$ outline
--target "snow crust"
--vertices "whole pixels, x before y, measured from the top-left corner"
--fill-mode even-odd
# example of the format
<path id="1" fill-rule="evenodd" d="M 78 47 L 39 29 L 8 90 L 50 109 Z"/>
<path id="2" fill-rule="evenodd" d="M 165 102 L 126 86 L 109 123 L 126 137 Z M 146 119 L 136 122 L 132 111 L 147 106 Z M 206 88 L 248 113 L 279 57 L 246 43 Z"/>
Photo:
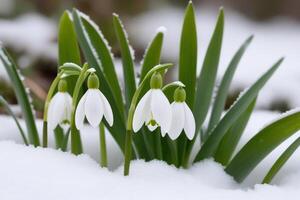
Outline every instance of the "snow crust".
<path id="1" fill-rule="evenodd" d="M 254 33 L 254 39 L 250 45 L 242 59 L 238 68 L 232 84 L 231 91 L 240 90 L 250 85 L 274 63 L 282 56 L 286 57 L 282 65 L 263 89 L 258 99 L 257 104 L 264 108 L 269 107 L 274 103 L 284 102 L 289 104 L 292 108 L 300 106 L 300 92 L 297 93 L 300 82 L 298 75 L 300 71 L 298 51 L 300 51 L 300 45 L 294 45 L 300 43 L 299 35 L 300 29 L 297 23 L 289 19 L 283 18 L 279 18 L 262 23 L 256 23 L 249 20 L 231 10 L 225 9 L 225 28 L 221 55 L 218 76 L 219 82 L 234 54 L 240 46 L 248 37 Z M 174 62 L 178 62 L 180 36 L 184 10 L 173 8 L 161 8 L 163 9 L 153 10 L 143 14 L 130 21 L 128 25 L 130 33 L 139 45 L 144 46 L 151 40 L 156 29 L 160 26 L 165 26 L 168 31 L 168 36 L 164 38 L 164 45 L 162 53 L 163 59 Z M 202 65 L 204 56 L 217 19 L 218 10 L 206 7 L 196 8 L 197 17 L 196 15 L 198 38 L 198 73 Z M 160 16 L 158 20 L 152 16 Z"/>
<path id="2" fill-rule="evenodd" d="M 70 199 L 78 200 L 89 199 L 161 199 L 203 199 L 207 200 L 220 199 L 236 200 L 240 199 L 249 200 L 284 199 L 297 199 L 300 194 L 299 188 L 300 184 L 300 168 L 299 151 L 295 152 L 291 159 L 274 180 L 274 185 L 264 185 L 258 184 L 277 157 L 296 136 L 282 145 L 266 158 L 250 175 L 243 184 L 239 184 L 223 171 L 223 167 L 211 160 L 206 160 L 194 165 L 188 170 L 178 169 L 159 161 L 146 162 L 142 160 L 132 162 L 130 177 L 123 177 L 122 160 L 121 152 L 112 139 L 107 133 L 108 158 L 111 171 L 100 168 L 97 162 L 99 154 L 98 131 L 88 126 L 83 129 L 82 136 L 86 154 L 77 156 L 57 150 L 29 147 L 19 144 L 21 140 L 14 125 L 13 120 L 6 116 L 0 116 L 0 124 L 1 128 L 0 135 L 0 199 L 28 199 L 32 200 L 39 199 L 51 200 Z M 239 149 L 262 127 L 271 120 L 278 118 L 279 114 L 267 111 L 255 111 L 248 125 L 239 145 Z M 38 120 L 38 128 L 40 132 L 43 124 Z M 53 146 L 52 136 L 49 143 Z"/>

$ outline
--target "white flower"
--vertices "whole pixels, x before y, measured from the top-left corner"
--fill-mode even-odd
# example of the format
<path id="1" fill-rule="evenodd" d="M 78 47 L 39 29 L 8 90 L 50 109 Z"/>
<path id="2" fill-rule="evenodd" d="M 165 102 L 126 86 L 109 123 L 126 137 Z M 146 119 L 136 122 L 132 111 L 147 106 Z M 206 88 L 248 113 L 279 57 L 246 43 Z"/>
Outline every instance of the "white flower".
<path id="1" fill-rule="evenodd" d="M 62 124 L 66 122 L 70 122 L 71 116 L 72 101 L 72 97 L 66 92 L 57 92 L 51 100 L 49 104 L 47 116 L 48 126 L 48 131 L 53 130 L 55 129 L 58 124 Z"/>
<path id="2" fill-rule="evenodd" d="M 86 117 L 91 126 L 96 127 L 99 125 L 103 117 L 103 115 L 110 126 L 114 125 L 113 124 L 113 115 L 111 107 L 107 99 L 106 98 L 99 89 L 93 88 L 87 90 L 87 92 L 83 95 L 78 104 L 75 115 L 75 124 L 77 128 L 78 129 L 82 129 L 84 125 L 84 121 L 85 117 Z"/>
<path id="3" fill-rule="evenodd" d="M 137 132 L 143 125 L 143 124 L 147 125 L 150 131 L 151 131 L 155 130 L 159 125 L 161 128 L 161 130 L 163 137 L 167 131 L 168 131 L 170 127 L 171 117 L 172 112 L 171 111 L 171 107 L 168 100 L 161 90 L 162 89 L 150 89 L 141 99 L 136 108 L 133 118 L 133 128 L 134 132 Z"/>
<path id="4" fill-rule="evenodd" d="M 170 129 L 169 128 L 168 134 L 171 139 L 174 140 L 178 137 L 183 130 L 188 138 L 188 139 L 192 140 L 194 136 L 195 132 L 195 120 L 192 112 L 188 106 L 185 102 L 176 102 L 176 101 L 171 104 L 172 112 L 172 117 Z"/>

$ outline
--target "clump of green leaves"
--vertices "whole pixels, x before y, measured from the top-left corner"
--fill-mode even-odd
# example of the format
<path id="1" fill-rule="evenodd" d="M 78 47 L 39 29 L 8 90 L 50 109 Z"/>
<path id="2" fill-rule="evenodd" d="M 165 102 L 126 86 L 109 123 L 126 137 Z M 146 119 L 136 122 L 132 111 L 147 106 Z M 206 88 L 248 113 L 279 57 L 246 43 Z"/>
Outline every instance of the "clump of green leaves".
<path id="1" fill-rule="evenodd" d="M 155 159 L 162 160 L 177 167 L 187 168 L 192 164 L 207 158 L 213 158 L 218 162 L 225 166 L 226 172 L 233 176 L 240 183 L 270 152 L 300 129 L 300 112 L 296 111 L 285 115 L 262 129 L 235 155 L 233 154 L 247 124 L 255 106 L 256 99 L 260 91 L 278 68 L 283 60 L 279 60 L 245 91 L 241 94 L 234 104 L 226 111 L 224 109 L 225 103 L 234 74 L 241 59 L 254 36 L 249 36 L 233 56 L 222 78 L 214 99 L 213 98 L 222 45 L 224 25 L 224 11 L 220 9 L 217 21 L 203 61 L 200 73 L 197 76 L 198 55 L 196 22 L 194 9 L 192 3 L 189 3 L 185 11 L 180 42 L 179 65 L 179 82 L 173 82 L 164 86 L 162 90 L 171 102 L 175 90 L 179 87 L 184 87 L 186 93 L 184 99 L 194 114 L 196 125 L 195 137 L 190 141 L 185 134 L 181 134 L 179 138 L 173 140 L 167 135 L 163 137 L 159 129 L 151 133 L 145 126 L 136 134 L 132 134 L 131 126 L 133 114 L 136 104 L 146 92 L 150 89 L 149 80 L 152 74 L 159 72 L 163 75 L 171 64 L 160 64 L 160 59 L 164 35 L 163 31 L 157 33 L 146 50 L 140 73 L 140 77 L 138 81 L 134 60 L 125 29 L 117 15 L 113 14 L 113 24 L 121 52 L 124 79 L 124 83 L 120 83 L 117 76 L 111 49 L 97 25 L 84 14 L 75 9 L 71 12 L 67 11 L 62 16 L 59 27 L 59 67 L 58 75 L 50 88 L 45 108 L 43 146 L 47 148 L 47 106 L 51 98 L 55 94 L 58 81 L 63 78 L 73 87 L 69 87 L 68 92 L 77 100 L 86 89 L 82 86 L 87 76 L 89 66 L 93 68 L 101 84 L 101 90 L 108 100 L 114 114 L 114 123 L 111 127 L 104 119 L 104 124 L 121 149 L 125 156 L 125 176 L 129 173 L 130 160 L 138 158 L 148 161 Z M 41 144 L 36 128 L 35 122 L 28 95 L 15 66 L 5 50 L 0 48 L 0 57 L 13 83 L 18 101 L 22 108 L 27 128 L 27 135 L 25 135 L 19 126 L 24 142 L 37 146 Z M 84 152 L 81 142 L 80 132 L 71 121 L 71 131 L 65 133 L 59 128 L 55 131 L 57 147 L 66 150 L 69 136 L 71 134 L 71 151 L 75 154 L 80 154 Z M 279 170 L 300 144 L 298 138 L 279 158 L 264 179 L 263 183 L 269 183 Z M 195 158 L 191 158 L 192 151 L 198 139 L 201 139 L 201 146 Z M 101 153 L 106 160 L 105 147 Z M 83 59 L 88 63 L 81 68 Z M 0 98 L 2 104 L 7 107 L 4 99 Z M 78 102 L 74 101 L 73 105 L 75 110 Z M 125 91 L 121 92 L 121 85 L 124 85 Z M 204 125 L 204 121 L 208 121 L 208 126 Z M 100 128 L 103 136 L 104 127 Z M 80 49 L 84 55 L 81 59 Z"/>

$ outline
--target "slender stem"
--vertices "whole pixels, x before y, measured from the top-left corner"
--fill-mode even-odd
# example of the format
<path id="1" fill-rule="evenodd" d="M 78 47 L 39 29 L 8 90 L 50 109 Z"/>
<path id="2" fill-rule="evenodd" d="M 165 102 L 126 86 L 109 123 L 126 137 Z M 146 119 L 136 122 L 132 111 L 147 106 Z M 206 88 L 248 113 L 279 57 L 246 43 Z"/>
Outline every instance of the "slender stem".
<path id="1" fill-rule="evenodd" d="M 158 160 L 163 160 L 162 146 L 161 141 L 161 135 L 159 131 L 157 129 L 154 134 L 155 134 L 156 140 L 156 144 L 155 142 L 156 146 L 156 155 Z"/>
<path id="2" fill-rule="evenodd" d="M 44 120 L 43 123 L 43 134 L 42 143 L 42 147 L 46 148 L 48 145 L 48 133 L 47 129 L 48 125 L 47 121 Z"/>
<path id="3" fill-rule="evenodd" d="M 125 155 L 124 168 L 124 176 L 130 175 L 129 174 L 130 163 L 131 157 L 131 153 L 132 149 L 131 145 L 132 135 L 131 130 L 127 130 L 126 132 L 125 147 L 125 153 L 124 157 Z"/>
<path id="4" fill-rule="evenodd" d="M 105 132 L 105 128 L 103 122 L 101 122 L 100 125 L 100 152 L 101 156 L 100 165 L 102 167 L 107 167 L 107 152 L 106 143 Z"/>
<path id="5" fill-rule="evenodd" d="M 48 109 L 50 101 L 52 97 L 59 82 L 60 78 L 63 73 L 64 72 L 59 72 L 53 81 L 49 89 L 46 99 L 44 107 L 43 124 L 43 142 L 42 146 L 45 147 L 49 146 L 48 145 L 48 138 L 47 121 Z"/>
<path id="6" fill-rule="evenodd" d="M 61 150 L 65 152 L 67 149 L 69 139 L 70 133 L 70 128 L 69 128 L 66 133 L 64 137 L 63 144 L 62 142 Z"/>
<path id="7" fill-rule="evenodd" d="M 177 145 L 176 141 L 171 140 L 168 136 L 164 136 L 167 137 L 167 142 L 170 149 L 172 159 L 173 163 L 176 167 L 179 167 L 178 158 L 177 149 Z"/>
<path id="8" fill-rule="evenodd" d="M 181 157 L 180 164 L 183 168 L 187 168 L 188 160 L 187 155 L 186 157 L 187 142 L 188 139 L 184 136 L 186 135 L 183 135 L 182 141 L 181 146 L 182 144 L 182 148 L 180 152 Z"/>
<path id="9" fill-rule="evenodd" d="M 89 65 L 85 64 L 84 65 L 78 78 L 74 89 L 72 100 L 71 122 L 70 124 L 71 128 L 71 152 L 76 155 L 80 154 L 83 152 L 82 148 L 81 137 L 80 139 L 80 134 L 75 125 L 75 113 L 80 90 L 88 74 L 87 72 L 88 66 Z"/>
<path id="10" fill-rule="evenodd" d="M 71 127 L 71 153 L 75 154 L 73 155 L 78 155 L 82 153 L 83 151 L 81 139 L 79 131 L 77 130 L 75 126 Z"/>

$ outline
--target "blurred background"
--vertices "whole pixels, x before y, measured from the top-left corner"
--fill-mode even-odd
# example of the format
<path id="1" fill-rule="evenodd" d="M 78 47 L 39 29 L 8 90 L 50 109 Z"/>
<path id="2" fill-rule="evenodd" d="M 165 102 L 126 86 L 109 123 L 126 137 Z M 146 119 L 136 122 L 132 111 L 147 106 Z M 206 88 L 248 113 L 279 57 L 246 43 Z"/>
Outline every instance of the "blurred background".
<path id="1" fill-rule="evenodd" d="M 188 2 L 184 0 L 0 0 L 0 40 L 4 46 L 8 48 L 13 57 L 21 69 L 25 77 L 25 84 L 31 89 L 37 114 L 41 116 L 43 104 L 50 82 L 56 74 L 57 66 L 57 30 L 59 18 L 64 10 L 75 7 L 89 15 L 99 26 L 112 47 L 116 59 L 117 67 L 120 68 L 118 45 L 112 28 L 112 12 L 118 13 L 123 21 L 128 32 L 130 42 L 135 50 L 135 60 L 138 66 L 142 58 L 145 48 L 160 26 L 164 26 L 167 31 L 165 36 L 162 57 L 162 62 L 170 62 L 177 63 L 179 42 L 184 9 Z M 284 64 L 262 91 L 257 103 L 259 108 L 281 111 L 300 106 L 300 64 L 298 60 L 300 53 L 300 1 L 294 0 L 228 0 L 224 1 L 218 0 L 194 0 L 193 2 L 196 8 L 199 50 L 198 69 L 201 68 L 204 55 L 217 17 L 218 11 L 221 6 L 225 8 L 225 31 L 219 70 L 218 74 L 220 79 L 234 53 L 245 39 L 253 33 L 255 38 L 240 64 L 231 88 L 231 94 L 228 98 L 228 105 L 233 102 L 238 93 L 253 82 L 281 56 L 286 56 Z M 12 87 L 3 68 L 0 64 L 0 93 L 12 104 L 16 103 Z M 168 78 L 176 78 L 175 72 Z"/>

